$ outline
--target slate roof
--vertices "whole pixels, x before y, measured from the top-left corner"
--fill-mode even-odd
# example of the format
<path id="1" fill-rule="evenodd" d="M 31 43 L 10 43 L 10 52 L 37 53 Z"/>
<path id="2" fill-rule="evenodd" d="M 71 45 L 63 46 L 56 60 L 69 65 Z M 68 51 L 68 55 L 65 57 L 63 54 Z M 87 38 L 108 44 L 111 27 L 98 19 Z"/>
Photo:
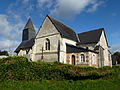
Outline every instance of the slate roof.
<path id="1" fill-rule="evenodd" d="M 75 46 L 68 44 L 66 44 L 66 53 L 75 53 L 84 52 L 88 52 L 99 53 L 92 50 L 80 47 Z"/>
<path id="2" fill-rule="evenodd" d="M 34 42 L 35 38 L 30 39 L 32 40 L 27 40 L 20 43 L 20 44 L 15 51 L 16 53 L 20 51 L 22 49 L 27 49 L 32 48 L 33 44 L 34 46 L 35 40 Z"/>
<path id="3" fill-rule="evenodd" d="M 58 31 L 60 32 L 61 36 L 61 37 L 70 39 L 71 40 L 78 42 L 79 45 L 79 43 L 81 44 L 96 43 L 99 41 L 102 31 L 103 30 L 105 29 L 102 28 L 91 31 L 81 33 L 77 34 L 70 28 L 62 23 L 47 15 L 47 16 L 51 21 Z M 19 52 L 21 49 L 32 48 L 33 44 L 34 46 L 34 40 L 35 40 L 33 37 L 32 39 L 21 42 L 21 43 L 15 51 L 15 52 Z M 96 52 L 94 51 L 80 47 L 78 47 L 66 44 L 67 46 L 67 53 L 78 52 L 85 52 L 89 51 L 92 52 Z M 25 27 L 23 28 L 26 29 L 30 28 L 34 30 L 35 30 L 33 25 L 32 22 L 31 18 L 30 17 Z M 80 41 L 80 42 L 77 41 L 81 40 Z"/>
<path id="4" fill-rule="evenodd" d="M 82 44 L 95 43 L 99 42 L 100 38 L 101 35 L 103 30 L 105 29 L 103 28 L 99 28 L 101 29 L 98 29 L 86 32 L 80 33 L 79 32 L 78 37 L 80 41 L 79 43 Z"/>
<path id="5" fill-rule="evenodd" d="M 51 18 L 51 17 L 47 15 L 47 16 L 51 21 L 58 31 L 60 32 L 61 36 L 69 39 L 74 41 L 78 41 L 76 34 L 72 29 L 62 23 L 58 21 L 53 18 Z"/>
<path id="6" fill-rule="evenodd" d="M 24 29 L 28 29 L 35 30 L 33 25 L 32 20 L 30 17 L 27 23 L 24 28 Z"/>

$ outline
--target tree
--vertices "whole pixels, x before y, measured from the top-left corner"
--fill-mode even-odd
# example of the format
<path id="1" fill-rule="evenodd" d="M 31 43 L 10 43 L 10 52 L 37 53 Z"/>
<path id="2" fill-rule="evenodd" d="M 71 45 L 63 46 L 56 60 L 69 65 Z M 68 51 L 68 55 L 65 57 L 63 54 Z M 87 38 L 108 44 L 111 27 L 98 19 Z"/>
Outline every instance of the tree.
<path id="1" fill-rule="evenodd" d="M 113 55 L 114 59 L 116 60 L 119 65 L 120 63 L 120 52 L 115 52 Z"/>
<path id="2" fill-rule="evenodd" d="M 0 51 L 0 55 L 4 55 L 9 56 L 8 52 L 6 51 Z"/>

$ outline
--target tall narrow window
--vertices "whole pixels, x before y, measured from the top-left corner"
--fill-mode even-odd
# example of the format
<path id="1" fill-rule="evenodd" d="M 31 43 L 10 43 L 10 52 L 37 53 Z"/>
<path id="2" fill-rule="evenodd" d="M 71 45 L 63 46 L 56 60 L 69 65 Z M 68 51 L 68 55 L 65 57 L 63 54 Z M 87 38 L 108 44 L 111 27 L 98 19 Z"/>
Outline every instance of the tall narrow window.
<path id="1" fill-rule="evenodd" d="M 50 50 L 50 40 L 48 39 L 46 39 L 45 44 L 45 50 Z"/>
<path id="2" fill-rule="evenodd" d="M 92 57 L 92 64 L 96 64 L 96 58 L 94 54 Z"/>
<path id="3" fill-rule="evenodd" d="M 86 55 L 82 54 L 80 56 L 80 62 L 85 62 L 85 56 Z"/>

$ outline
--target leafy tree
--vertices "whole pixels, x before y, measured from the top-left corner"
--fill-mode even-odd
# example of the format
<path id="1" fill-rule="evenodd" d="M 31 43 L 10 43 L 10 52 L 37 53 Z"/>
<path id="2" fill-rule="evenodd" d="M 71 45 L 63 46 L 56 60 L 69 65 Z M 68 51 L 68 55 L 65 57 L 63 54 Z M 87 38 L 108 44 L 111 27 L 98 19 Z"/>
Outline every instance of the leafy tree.
<path id="1" fill-rule="evenodd" d="M 0 51 L 0 55 L 4 55 L 9 56 L 8 52 L 6 51 Z"/>
<path id="2" fill-rule="evenodd" d="M 116 60 L 119 65 L 120 63 L 120 52 L 115 52 L 113 55 L 114 59 Z"/>

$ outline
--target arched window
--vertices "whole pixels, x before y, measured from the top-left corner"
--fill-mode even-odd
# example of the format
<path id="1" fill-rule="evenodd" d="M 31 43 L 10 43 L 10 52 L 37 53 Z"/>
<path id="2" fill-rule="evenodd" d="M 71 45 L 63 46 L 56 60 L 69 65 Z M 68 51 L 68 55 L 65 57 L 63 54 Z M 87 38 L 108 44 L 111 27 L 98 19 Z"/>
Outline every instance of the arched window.
<path id="1" fill-rule="evenodd" d="M 80 62 L 85 62 L 85 56 L 86 55 L 82 54 L 80 56 Z"/>
<path id="2" fill-rule="evenodd" d="M 50 40 L 48 39 L 46 39 L 45 44 L 45 50 L 50 50 Z"/>

